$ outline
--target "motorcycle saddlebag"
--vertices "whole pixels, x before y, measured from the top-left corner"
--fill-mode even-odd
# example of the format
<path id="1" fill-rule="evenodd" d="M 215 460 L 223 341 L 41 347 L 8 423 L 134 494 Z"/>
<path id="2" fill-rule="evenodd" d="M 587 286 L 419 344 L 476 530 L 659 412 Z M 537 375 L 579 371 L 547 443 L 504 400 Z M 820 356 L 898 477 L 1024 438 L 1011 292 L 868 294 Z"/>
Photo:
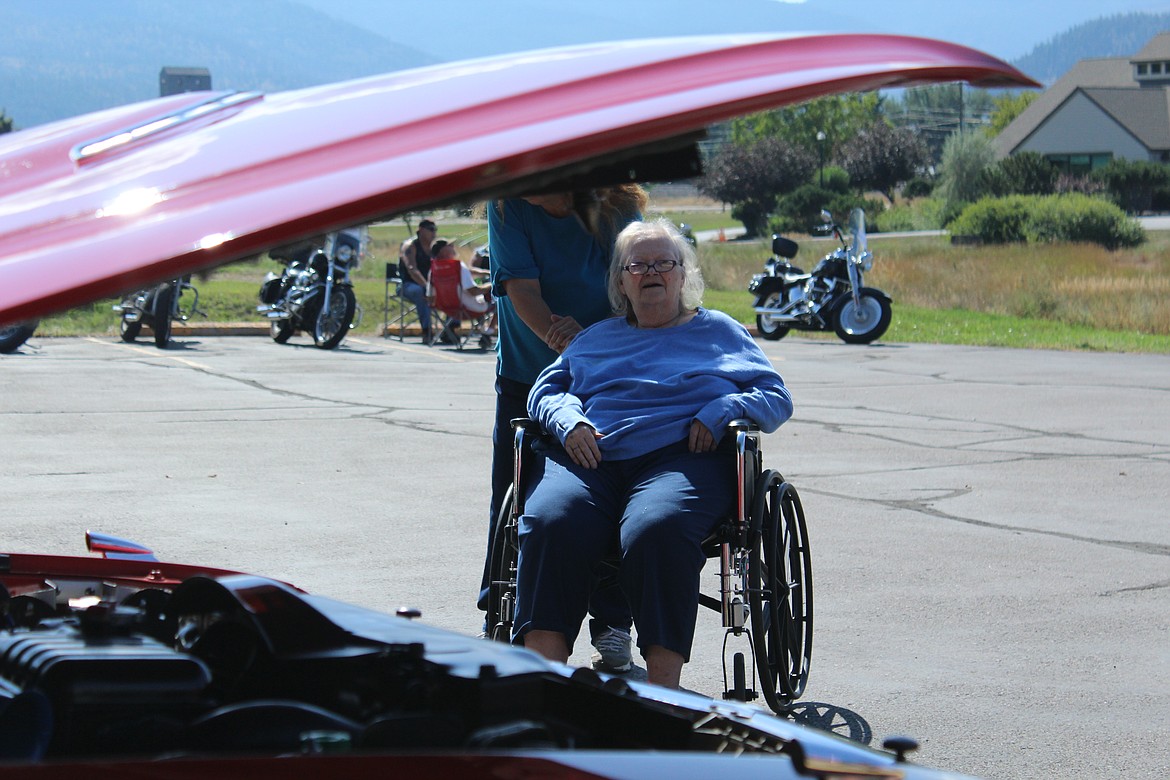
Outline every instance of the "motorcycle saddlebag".
<path id="1" fill-rule="evenodd" d="M 270 274 L 268 278 L 262 283 L 259 294 L 260 301 L 265 304 L 273 304 L 279 299 L 281 292 L 281 278 Z"/>

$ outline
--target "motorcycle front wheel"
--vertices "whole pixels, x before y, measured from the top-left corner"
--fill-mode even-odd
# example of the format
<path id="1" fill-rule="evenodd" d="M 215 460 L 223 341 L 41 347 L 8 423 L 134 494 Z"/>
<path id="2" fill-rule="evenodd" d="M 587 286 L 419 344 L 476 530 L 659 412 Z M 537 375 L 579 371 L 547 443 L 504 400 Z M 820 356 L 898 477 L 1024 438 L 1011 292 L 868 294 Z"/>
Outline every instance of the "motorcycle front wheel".
<path id="1" fill-rule="evenodd" d="M 293 336 L 294 329 L 290 319 L 275 319 L 270 321 L 270 334 L 273 340 L 278 344 L 284 344 Z"/>
<path id="2" fill-rule="evenodd" d="M 175 289 L 173 284 L 168 283 L 160 286 L 155 294 L 152 311 L 152 328 L 155 343 L 158 348 L 166 348 L 171 336 L 172 312 L 174 304 Z"/>
<path id="3" fill-rule="evenodd" d="M 123 317 L 120 322 L 120 334 L 121 340 L 127 343 L 133 343 L 140 333 L 142 325 L 141 321 L 130 322 Z"/>
<path id="4" fill-rule="evenodd" d="M 317 316 L 312 336 L 317 347 L 323 349 L 333 349 L 342 341 L 355 315 L 356 297 L 351 287 L 338 285 L 331 292 L 330 299 L 323 304 Z"/>
<path id="5" fill-rule="evenodd" d="M 29 321 L 16 323 L 8 326 L 0 327 L 0 353 L 6 354 L 14 352 L 32 336 L 39 322 L 38 320 Z"/>
<path id="6" fill-rule="evenodd" d="M 772 316 L 764 314 L 757 314 L 756 321 L 758 331 L 762 337 L 768 340 L 779 340 L 789 333 L 790 328 L 779 323 Z M 779 308 L 782 304 L 782 293 L 778 291 L 769 294 L 757 301 L 756 306 Z"/>
<path id="7" fill-rule="evenodd" d="M 837 336 L 847 343 L 854 344 L 868 344 L 880 338 L 889 327 L 892 316 L 892 309 L 889 300 L 877 291 L 870 288 L 861 288 L 859 295 L 859 306 L 850 294 L 838 308 L 834 326 Z"/>

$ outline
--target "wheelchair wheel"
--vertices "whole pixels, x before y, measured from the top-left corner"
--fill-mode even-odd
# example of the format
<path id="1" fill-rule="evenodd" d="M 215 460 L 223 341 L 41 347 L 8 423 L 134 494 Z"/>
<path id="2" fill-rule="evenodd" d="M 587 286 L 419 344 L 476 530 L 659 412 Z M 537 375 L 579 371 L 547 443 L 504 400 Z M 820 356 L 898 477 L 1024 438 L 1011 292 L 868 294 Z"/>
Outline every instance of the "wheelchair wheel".
<path id="1" fill-rule="evenodd" d="M 518 542 L 517 529 L 512 517 L 514 487 L 509 487 L 500 508 L 492 540 L 489 569 L 489 593 L 486 620 L 486 634 L 489 639 L 510 643 L 515 617 L 516 595 L 516 569 L 518 558 Z"/>
<path id="2" fill-rule="evenodd" d="M 749 599 L 753 639 L 762 692 L 771 710 L 780 712 L 802 695 L 807 682 L 812 655 L 813 603 L 811 558 L 803 509 L 797 491 L 776 472 L 768 471 L 761 475 L 756 492 L 751 519 L 752 529 L 749 557 Z"/>

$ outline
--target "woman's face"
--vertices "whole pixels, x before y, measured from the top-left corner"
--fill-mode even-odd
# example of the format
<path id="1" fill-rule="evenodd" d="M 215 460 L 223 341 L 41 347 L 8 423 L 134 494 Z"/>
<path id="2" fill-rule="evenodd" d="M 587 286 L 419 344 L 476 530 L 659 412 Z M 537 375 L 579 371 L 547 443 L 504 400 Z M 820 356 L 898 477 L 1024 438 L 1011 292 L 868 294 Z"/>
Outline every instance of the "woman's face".
<path id="1" fill-rule="evenodd" d="M 685 271 L 679 263 L 680 258 L 673 242 L 666 235 L 644 238 L 634 244 L 621 265 L 628 266 L 633 263 L 643 263 L 649 265 L 661 261 L 673 261 L 677 264 L 669 271 L 648 270 L 646 274 L 636 275 L 626 270 L 621 271 L 620 288 L 628 299 L 636 317 L 641 321 L 645 314 L 655 309 L 675 315 L 681 308 L 681 295 Z"/>

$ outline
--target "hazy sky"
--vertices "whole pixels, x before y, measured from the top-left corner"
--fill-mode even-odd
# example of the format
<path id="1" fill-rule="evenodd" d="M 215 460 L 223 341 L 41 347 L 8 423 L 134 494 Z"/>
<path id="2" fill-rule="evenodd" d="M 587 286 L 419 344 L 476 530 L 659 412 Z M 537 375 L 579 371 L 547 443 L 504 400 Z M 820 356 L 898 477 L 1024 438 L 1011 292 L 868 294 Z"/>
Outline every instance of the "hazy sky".
<path id="1" fill-rule="evenodd" d="M 444 60 L 602 40 L 711 33 L 770 32 L 882 32 L 932 37 L 970 46 L 1007 60 L 1016 59 L 1075 25 L 1107 15 L 1132 12 L 1170 12 L 1170 0 L 928 0 L 556 0 L 431 0 L 406 12 L 404 0 L 298 0 L 303 3 Z"/>

